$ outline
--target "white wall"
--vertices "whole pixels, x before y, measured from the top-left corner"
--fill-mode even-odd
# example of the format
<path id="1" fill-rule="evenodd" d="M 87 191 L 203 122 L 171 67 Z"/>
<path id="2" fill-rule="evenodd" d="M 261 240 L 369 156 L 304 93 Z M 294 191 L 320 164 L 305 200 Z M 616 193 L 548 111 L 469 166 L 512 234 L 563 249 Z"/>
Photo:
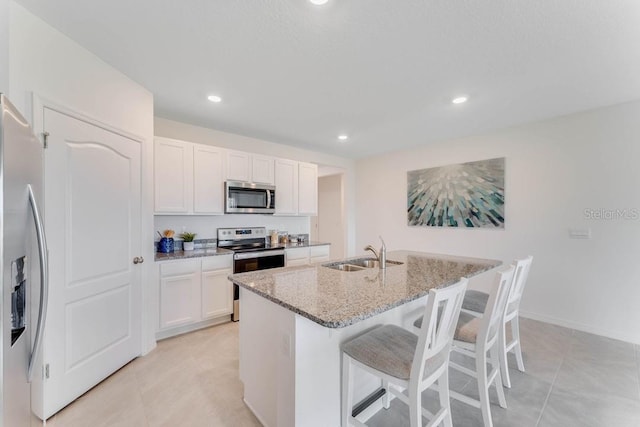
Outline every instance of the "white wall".
<path id="1" fill-rule="evenodd" d="M 13 102 L 26 118 L 33 119 L 32 104 L 32 93 L 46 100 L 67 108 L 144 140 L 142 151 L 142 198 L 142 232 L 143 242 L 147 242 L 142 255 L 147 259 L 153 259 L 152 188 L 151 175 L 153 128 L 153 95 L 148 91 L 16 3 L 11 1 L 9 5 L 10 13 L 9 67 L 10 79 L 10 95 Z M 147 350 L 154 345 L 155 326 L 148 322 L 147 329 L 142 334 L 149 339 L 143 344 L 143 350 Z M 143 275 L 143 284 L 148 282 L 153 263 L 144 264 Z M 150 286 L 143 286 L 143 301 L 149 301 Z"/>
<path id="2" fill-rule="evenodd" d="M 0 0 L 0 93 L 8 94 L 9 86 L 9 0 Z"/>
<path id="3" fill-rule="evenodd" d="M 318 180 L 318 214 L 317 218 L 318 228 L 318 241 L 331 242 L 331 257 L 337 259 L 345 257 L 345 237 L 343 207 L 344 203 L 343 184 L 343 174 L 338 174 L 321 177 Z"/>
<path id="4" fill-rule="evenodd" d="M 217 146 L 225 148 L 314 163 L 325 166 L 339 167 L 345 171 L 345 177 L 347 191 L 355 192 L 354 161 L 349 159 L 252 138 L 156 117 L 155 122 L 155 135 L 165 137 L 197 143 Z M 183 224 L 198 233 L 200 237 L 215 237 L 215 230 L 219 227 L 252 226 L 264 226 L 294 233 L 310 233 L 309 218 L 291 217 L 272 217 L 261 215 L 224 215 L 226 216 L 196 217 L 174 217 L 155 216 L 155 226 L 158 231 L 168 228 L 181 232 Z M 349 247 L 353 250 L 355 239 L 355 203 L 352 197 L 350 212 L 347 218 L 347 239 Z"/>
<path id="5" fill-rule="evenodd" d="M 640 219 L 590 220 L 585 218 L 585 209 L 640 209 L 640 169 L 637 165 L 640 155 L 640 102 L 633 102 L 482 135 L 444 142 L 437 145 L 357 161 L 357 248 L 377 241 L 377 234 L 383 234 L 390 249 L 407 249 L 500 259 L 506 262 L 531 254 L 534 260 L 521 308 L 523 315 L 640 344 Z M 506 157 L 505 230 L 457 229 L 407 226 L 406 171 L 496 157 Z M 591 228 L 591 240 L 569 239 L 569 228 Z M 486 288 L 487 282 L 475 280 L 473 286 Z"/>

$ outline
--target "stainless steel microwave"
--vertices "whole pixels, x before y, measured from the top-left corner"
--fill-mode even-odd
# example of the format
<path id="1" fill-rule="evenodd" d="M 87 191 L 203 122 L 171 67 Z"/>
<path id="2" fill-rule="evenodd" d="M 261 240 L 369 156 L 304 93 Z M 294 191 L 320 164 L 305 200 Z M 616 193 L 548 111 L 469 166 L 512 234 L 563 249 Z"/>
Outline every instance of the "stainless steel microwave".
<path id="1" fill-rule="evenodd" d="M 225 213 L 268 214 L 273 214 L 275 211 L 275 186 L 270 185 L 236 181 L 225 181 Z"/>

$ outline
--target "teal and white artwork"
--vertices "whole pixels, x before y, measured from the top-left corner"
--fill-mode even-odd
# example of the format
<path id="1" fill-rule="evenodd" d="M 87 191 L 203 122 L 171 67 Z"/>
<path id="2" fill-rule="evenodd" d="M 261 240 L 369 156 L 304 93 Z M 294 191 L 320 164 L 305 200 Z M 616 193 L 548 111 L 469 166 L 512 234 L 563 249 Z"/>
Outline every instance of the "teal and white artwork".
<path id="1" fill-rule="evenodd" d="M 505 158 L 491 159 L 411 171 L 407 172 L 407 200 L 408 225 L 413 226 L 488 228 L 504 229 L 504 204 Z"/>

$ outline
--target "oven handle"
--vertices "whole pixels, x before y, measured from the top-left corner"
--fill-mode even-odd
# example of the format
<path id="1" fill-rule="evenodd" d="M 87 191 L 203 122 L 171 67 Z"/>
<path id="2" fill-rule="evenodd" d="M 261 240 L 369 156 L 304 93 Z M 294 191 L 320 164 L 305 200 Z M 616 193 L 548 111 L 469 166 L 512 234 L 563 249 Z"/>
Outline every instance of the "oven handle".
<path id="1" fill-rule="evenodd" d="M 258 252 L 240 253 L 234 254 L 234 260 L 241 260 L 246 259 L 266 257 L 272 256 L 285 255 L 285 250 L 270 250 L 272 251 Z"/>

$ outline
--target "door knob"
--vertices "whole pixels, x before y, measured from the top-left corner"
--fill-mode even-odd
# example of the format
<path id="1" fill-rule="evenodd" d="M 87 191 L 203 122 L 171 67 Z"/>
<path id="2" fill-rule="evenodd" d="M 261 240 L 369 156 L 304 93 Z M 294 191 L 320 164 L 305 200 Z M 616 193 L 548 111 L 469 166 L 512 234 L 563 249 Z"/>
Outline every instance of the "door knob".
<path id="1" fill-rule="evenodd" d="M 133 262 L 135 264 L 140 264 L 144 262 L 144 258 L 141 256 L 139 257 L 134 257 Z"/>

